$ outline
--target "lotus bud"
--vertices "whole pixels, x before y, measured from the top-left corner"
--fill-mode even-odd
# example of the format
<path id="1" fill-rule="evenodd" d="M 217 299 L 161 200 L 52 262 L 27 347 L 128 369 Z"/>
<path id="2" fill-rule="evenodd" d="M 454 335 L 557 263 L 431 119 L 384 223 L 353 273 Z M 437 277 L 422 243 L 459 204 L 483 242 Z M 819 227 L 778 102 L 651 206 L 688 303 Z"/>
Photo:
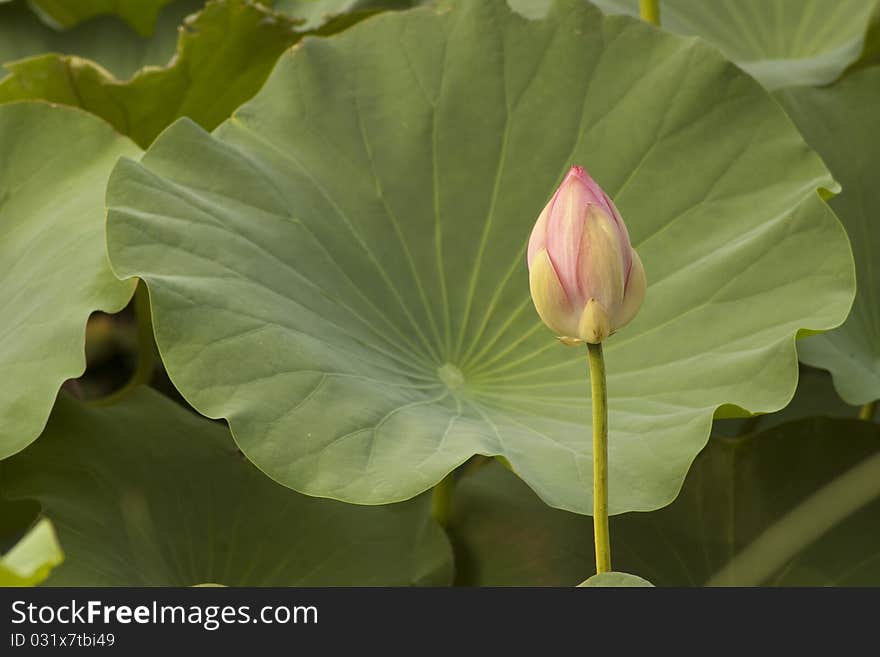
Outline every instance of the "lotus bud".
<path id="1" fill-rule="evenodd" d="M 623 219 L 612 201 L 582 167 L 572 167 L 563 181 L 539 216 L 530 237 L 527 256 L 532 300 L 542 320 L 565 344 L 598 343 L 631 321 L 642 304 L 646 290 L 646 276 L 641 260 L 632 246 Z"/>

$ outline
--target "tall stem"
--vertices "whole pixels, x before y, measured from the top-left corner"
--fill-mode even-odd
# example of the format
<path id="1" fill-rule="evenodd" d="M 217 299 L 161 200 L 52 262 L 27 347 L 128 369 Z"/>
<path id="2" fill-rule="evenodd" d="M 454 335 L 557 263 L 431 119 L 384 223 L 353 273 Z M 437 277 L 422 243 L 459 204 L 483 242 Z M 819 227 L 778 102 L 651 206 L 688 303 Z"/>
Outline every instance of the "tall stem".
<path id="1" fill-rule="evenodd" d="M 592 396 L 593 440 L 593 509 L 594 535 L 597 573 L 607 572 L 611 570 L 611 556 L 608 515 L 608 449 L 607 444 L 608 426 L 606 376 L 602 345 L 588 343 L 589 364 Z"/>
<path id="2" fill-rule="evenodd" d="M 659 0 L 640 0 L 640 15 L 643 20 L 656 26 L 660 26 L 660 15 Z"/>
<path id="3" fill-rule="evenodd" d="M 875 414 L 877 403 L 877 401 L 873 401 L 864 405 L 860 408 L 859 415 L 859 419 L 866 420 L 872 420 Z"/>
<path id="4" fill-rule="evenodd" d="M 761 421 L 762 415 L 754 415 L 747 418 L 745 418 L 737 435 L 742 436 L 755 432 Z"/>
<path id="5" fill-rule="evenodd" d="M 89 402 L 94 405 L 105 405 L 115 403 L 125 398 L 140 386 L 150 383 L 156 364 L 156 348 L 152 328 L 150 302 L 146 285 L 143 281 L 139 281 L 134 296 L 134 308 L 137 325 L 137 340 L 138 350 L 136 367 L 130 379 L 123 387 L 104 397 Z"/>
<path id="6" fill-rule="evenodd" d="M 137 325 L 138 345 L 138 358 L 137 365 L 129 385 L 135 386 L 149 383 L 155 368 L 155 344 L 153 335 L 150 302 L 146 285 L 143 281 L 139 281 L 135 294 L 135 312 Z"/>
<path id="7" fill-rule="evenodd" d="M 454 483 L 454 471 L 451 472 L 438 483 L 434 487 L 432 491 L 431 516 L 441 527 L 445 528 L 448 526 L 452 503 L 452 491 Z"/>

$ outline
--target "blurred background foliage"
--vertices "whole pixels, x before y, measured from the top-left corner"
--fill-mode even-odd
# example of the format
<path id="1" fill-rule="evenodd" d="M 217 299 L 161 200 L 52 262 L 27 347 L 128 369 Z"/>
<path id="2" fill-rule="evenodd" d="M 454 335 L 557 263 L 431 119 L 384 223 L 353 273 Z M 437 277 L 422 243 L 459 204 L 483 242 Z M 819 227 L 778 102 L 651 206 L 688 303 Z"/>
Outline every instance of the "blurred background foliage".
<path id="1" fill-rule="evenodd" d="M 830 202 L 851 235 L 860 286 L 852 316 L 840 330 L 802 339 L 800 381 L 792 402 L 778 413 L 715 421 L 710 442 L 694 464 L 675 503 L 657 512 L 616 515 L 611 528 L 615 569 L 636 573 L 659 585 L 880 585 L 880 445 L 874 403 L 880 393 L 879 275 L 872 263 L 880 243 L 876 227 L 880 188 L 873 181 L 880 136 L 880 3 L 870 0 L 661 0 L 661 28 L 707 41 L 773 92 L 811 146 L 821 155 L 844 190 Z M 75 4 L 52 0 L 0 1 L 0 103 L 37 99 L 77 107 L 100 117 L 144 149 L 175 119 L 186 115 L 210 131 L 259 90 L 281 54 L 307 35 L 326 36 L 376 14 L 429 3 L 399 0 L 284 0 L 263 4 L 242 0 L 85 0 Z M 82 494 L 61 465 L 78 458 L 57 434 L 29 451 L 29 459 L 0 470 L 5 498 L 0 509 L 0 585 L 36 584 L 66 557 L 71 566 L 56 583 L 171 584 L 228 579 L 228 583 L 249 583 L 250 559 L 235 561 L 237 572 L 217 573 L 209 565 L 230 547 L 180 538 L 193 527 L 139 527 L 156 541 L 155 554 L 132 555 L 152 567 L 135 582 L 110 534 L 59 548 L 52 525 L 41 514 L 67 526 L 93 528 L 97 517 L 82 517 L 33 483 L 54 479 Z M 591 571 L 590 519 L 548 507 L 500 463 L 477 456 L 460 470 L 448 533 L 455 559 L 454 580 L 457 585 L 576 585 Z M 86 374 L 66 382 L 60 397 L 64 414 L 82 415 L 81 402 L 106 398 L 124 386 L 145 360 L 133 303 L 118 314 L 93 313 L 86 328 Z M 375 581 L 399 583 L 445 583 L 453 579 L 450 549 L 439 535 L 426 536 L 411 511 L 401 511 L 395 520 L 423 545 L 414 553 L 392 537 L 382 536 L 410 567 Z M 112 463 L 115 436 L 83 436 L 106 459 L 93 467 L 121 487 L 138 475 L 136 453 Z M 261 479 L 250 465 L 233 466 L 231 441 L 209 420 L 174 416 L 174 422 L 196 424 L 213 448 L 239 482 Z M 146 382 L 186 408 L 157 358 L 150 357 Z M 508 0 L 515 10 L 534 19 L 546 13 L 552 0 Z M 638 0 L 594 0 L 605 13 L 638 15 Z M 149 394 L 121 412 L 149 417 L 162 402 Z M 265 583 L 310 583 L 298 571 L 279 567 Z M 267 479 L 257 484 L 255 509 L 270 504 L 257 498 L 282 492 Z M 57 469 L 34 466 L 29 484 L 23 474 L 42 451 L 60 454 L 46 457 Z M 204 562 L 162 570 L 187 550 Z M 135 507 L 138 489 L 162 485 L 146 477 L 125 494 Z M 206 483 L 207 506 L 227 503 Z M 391 564 L 366 561 L 361 568 L 393 571 Z M 263 536 L 270 534 L 272 520 L 254 519 Z M 361 573 L 335 583 L 368 583 Z M 170 439 L 158 427 L 145 441 Z M 201 460 L 198 443 L 182 459 Z M 103 421 L 119 430 L 110 410 Z M 173 555 L 161 563 L 154 556 L 164 552 Z M 303 499 L 304 505 L 338 504 Z M 60 433 L 55 419 L 48 433 Z M 114 512 L 93 511 L 105 519 Z"/>

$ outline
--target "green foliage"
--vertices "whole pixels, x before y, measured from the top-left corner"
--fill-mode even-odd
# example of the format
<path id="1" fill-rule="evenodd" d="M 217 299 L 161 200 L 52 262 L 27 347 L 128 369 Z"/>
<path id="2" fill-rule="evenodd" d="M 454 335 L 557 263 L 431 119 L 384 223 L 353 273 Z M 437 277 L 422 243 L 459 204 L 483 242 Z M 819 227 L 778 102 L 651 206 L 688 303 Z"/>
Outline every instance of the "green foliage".
<path id="1" fill-rule="evenodd" d="M 131 38 L 110 39 L 99 49 L 82 48 L 97 61 L 76 54 L 64 55 L 51 53 L 6 62 L 7 76 L 0 81 L 0 103 L 28 100 L 43 100 L 81 108 L 99 116 L 143 147 L 147 147 L 159 133 L 179 117 L 187 116 L 208 130 L 214 128 L 260 88 L 282 52 L 308 34 L 331 34 L 396 3 L 309 3 L 309 11 L 302 8 L 289 14 L 275 12 L 249 0 L 210 0 L 201 12 L 187 18 L 180 29 L 174 57 L 160 60 L 164 66 L 150 66 L 154 51 L 166 52 L 171 30 L 162 28 L 160 36 L 144 45 L 144 52 L 128 53 L 139 64 L 121 67 L 133 75 L 120 79 L 104 67 L 103 61 L 113 62 L 122 49 L 116 43 L 130 44 Z M 94 39 L 90 31 L 83 34 L 87 44 Z M 13 58 L 0 50 L 0 61 Z M 194 9 L 202 4 L 182 3 Z"/>
<path id="2" fill-rule="evenodd" d="M 59 586 L 188 586 L 207 582 L 229 585 L 383 585 L 448 584 L 452 574 L 450 547 L 440 528 L 428 518 L 425 498 L 394 506 L 365 508 L 300 496 L 275 483 L 253 468 L 236 450 L 225 427 L 196 416 L 154 392 L 143 389 L 124 401 L 109 407 L 89 407 L 62 395 L 45 433 L 30 449 L 0 464 L 1 494 L 10 499 L 33 499 L 42 503 L 45 514 L 54 519 L 68 559 L 54 571 L 47 584 Z"/>
<path id="3" fill-rule="evenodd" d="M 84 348 L 86 320 L 95 309 L 114 313 L 124 307 L 135 290 L 131 281 L 119 281 L 110 270 L 104 242 L 104 184 L 119 155 L 136 156 L 140 150 L 100 120 L 79 110 L 56 107 L 43 103 L 20 103 L 0 106 L 0 233 L 0 306 L 3 310 L 0 325 L 0 369 L 4 382 L 0 389 L 0 459 L 23 449 L 40 434 L 63 381 L 81 375 L 86 366 Z"/>
<path id="4" fill-rule="evenodd" d="M 174 53 L 177 41 L 178 27 L 183 17 L 201 8 L 205 0 L 180 0 L 166 7 L 161 13 L 154 33 L 148 38 L 139 36 L 114 17 L 101 17 L 61 33 L 44 24 L 27 6 L 23 0 L 0 4 L 0 63 L 5 63 L 50 52 L 78 56 L 95 62 L 120 79 L 127 78 L 146 65 L 165 65 Z M 6 74 L 0 69 L 0 79 Z"/>
<path id="5" fill-rule="evenodd" d="M 856 420 L 809 419 L 785 424 L 744 438 L 713 438 L 691 468 L 679 497 L 668 507 L 652 513 L 631 513 L 611 518 L 612 562 L 616 569 L 638 574 L 659 586 L 734 585 L 880 585 L 880 537 L 875 530 L 880 519 L 880 426 Z M 457 489 L 450 530 L 455 544 L 459 582 L 468 585 L 517 585 L 572 586 L 594 570 L 593 550 L 583 537 L 591 534 L 589 519 L 545 507 L 518 479 L 496 464 L 463 478 Z"/>
<path id="6" fill-rule="evenodd" d="M 770 89 L 799 85 L 822 85 L 834 81 L 847 67 L 855 62 L 874 39 L 868 36 L 869 30 L 880 24 L 880 4 L 875 0 L 713 0 L 661 0 L 661 22 L 663 27 L 680 34 L 698 36 L 717 47 L 729 58 Z M 605 11 L 638 15 L 638 0 L 591 0 Z M 509 0 L 513 3 L 545 5 L 549 0 Z"/>
<path id="7" fill-rule="evenodd" d="M 713 423 L 713 434 L 728 436 L 736 436 L 759 430 L 765 430 L 783 423 L 811 417 L 825 417 L 857 419 L 861 408 L 844 403 L 834 389 L 830 375 L 823 370 L 802 366 L 800 370 L 796 394 L 786 407 L 778 412 L 739 419 L 719 419 Z M 799 342 L 799 353 L 804 342 Z"/>
<path id="8" fill-rule="evenodd" d="M 119 80 L 93 62 L 75 56 L 45 55 L 7 64 L 10 75 L 0 82 L 0 102 L 28 99 L 39 99 L 80 107 L 101 117 L 142 146 L 147 147 L 158 134 L 178 117 L 188 116 L 208 129 L 212 129 L 259 89 L 280 54 L 302 36 L 293 20 L 242 0 L 213 0 L 203 11 L 187 20 L 179 38 L 176 56 L 163 68 L 144 68 L 128 80 Z"/>
<path id="9" fill-rule="evenodd" d="M 630 0 L 0 0 L 0 406 L 0 586 L 530 585 L 580 587 L 731 585 L 880 585 L 880 425 L 874 421 L 880 390 L 880 317 L 873 227 L 880 201 L 873 179 L 880 143 L 880 0 L 660 0 L 660 26 L 644 25 Z M 586 351 L 561 346 L 532 310 L 524 251 L 535 219 L 569 166 L 584 165 L 618 205 L 647 270 L 647 301 L 634 321 L 604 342 L 609 390 L 612 572 L 595 575 L 591 520 L 593 471 Z"/>
<path id="10" fill-rule="evenodd" d="M 76 0 L 75 4 L 68 0 L 29 0 L 31 6 L 37 10 L 48 22 L 63 29 L 67 29 L 96 16 L 111 14 L 120 17 L 142 36 L 148 36 L 153 33 L 160 10 L 175 0 L 122 0 Z"/>
<path id="11" fill-rule="evenodd" d="M 524 249 L 529 230 L 555 184 L 571 163 L 583 163 L 615 197 L 648 271 L 648 301 L 632 325 L 607 343 L 611 424 L 611 512 L 657 508 L 673 500 L 691 460 L 706 442 L 714 409 L 726 403 L 756 411 L 776 411 L 791 397 L 797 377 L 794 337 L 800 328 L 829 329 L 843 321 L 853 295 L 852 259 L 842 227 L 815 191 L 836 185 L 778 107 L 759 86 L 701 43 L 664 34 L 630 19 L 604 18 L 583 2 L 564 2 L 545 21 L 527 21 L 497 3 L 471 2 L 442 13 L 422 9 L 376 17 L 330 40 L 309 40 L 282 58 L 264 89 L 211 136 L 185 120 L 164 132 L 140 163 L 122 160 L 108 185 L 110 255 L 117 275 L 142 277 L 150 287 L 158 346 L 170 375 L 186 399 L 208 417 L 225 417 L 247 458 L 278 481 L 306 493 L 371 504 L 407 499 L 431 486 L 473 454 L 502 454 L 548 504 L 582 512 L 590 508 L 590 445 L 585 353 L 560 346 L 536 318 L 528 297 Z"/>
<path id="12" fill-rule="evenodd" d="M 820 88 L 796 88 L 780 93 L 779 98 L 812 147 L 817 150 L 844 188 L 841 194 L 829 202 L 843 222 L 850 236 L 856 261 L 859 291 L 850 316 L 842 327 L 830 333 L 805 339 L 798 350 L 804 363 L 830 370 L 841 397 L 851 404 L 863 404 L 880 398 L 880 273 L 875 262 L 880 245 L 880 191 L 876 179 L 876 159 L 880 149 L 880 113 L 877 108 L 880 97 L 880 66 L 857 71 L 832 86 Z"/>
<path id="13" fill-rule="evenodd" d="M 274 9 L 279 12 L 284 13 L 302 22 L 301 29 L 314 29 L 320 27 L 336 16 L 361 12 L 374 12 L 390 9 L 394 10 L 405 9 L 424 4 L 429 4 L 432 0 L 275 0 L 272 4 Z"/>

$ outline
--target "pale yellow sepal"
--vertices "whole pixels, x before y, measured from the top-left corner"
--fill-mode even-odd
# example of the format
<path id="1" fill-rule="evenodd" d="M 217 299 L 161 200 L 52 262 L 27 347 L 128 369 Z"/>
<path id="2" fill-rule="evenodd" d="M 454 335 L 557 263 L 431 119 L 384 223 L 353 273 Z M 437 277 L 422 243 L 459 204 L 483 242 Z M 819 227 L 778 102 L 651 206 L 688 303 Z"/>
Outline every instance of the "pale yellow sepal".
<path id="1" fill-rule="evenodd" d="M 536 309 L 543 322 L 558 335 L 570 335 L 575 327 L 572 324 L 572 310 L 571 305 L 560 282 L 546 249 L 541 249 L 535 256 L 531 266 L 529 278 L 531 295 Z"/>
<path id="2" fill-rule="evenodd" d="M 580 318 L 578 328 L 578 337 L 582 340 L 594 344 L 599 343 L 611 334 L 611 323 L 606 309 L 595 299 L 590 299 L 587 303 Z"/>
<path id="3" fill-rule="evenodd" d="M 580 276 L 582 288 L 588 298 L 594 298 L 601 303 L 606 310 L 618 308 L 623 300 L 625 275 L 623 253 L 623 245 L 620 240 L 620 233 L 612 217 L 596 205 L 590 205 L 587 210 L 581 239 Z"/>
<path id="4" fill-rule="evenodd" d="M 613 319 L 613 326 L 615 331 L 629 323 L 635 316 L 643 303 L 646 293 L 646 274 L 641 260 L 637 252 L 633 248 L 632 255 L 632 265 L 629 280 L 624 295 L 623 301 Z"/>

